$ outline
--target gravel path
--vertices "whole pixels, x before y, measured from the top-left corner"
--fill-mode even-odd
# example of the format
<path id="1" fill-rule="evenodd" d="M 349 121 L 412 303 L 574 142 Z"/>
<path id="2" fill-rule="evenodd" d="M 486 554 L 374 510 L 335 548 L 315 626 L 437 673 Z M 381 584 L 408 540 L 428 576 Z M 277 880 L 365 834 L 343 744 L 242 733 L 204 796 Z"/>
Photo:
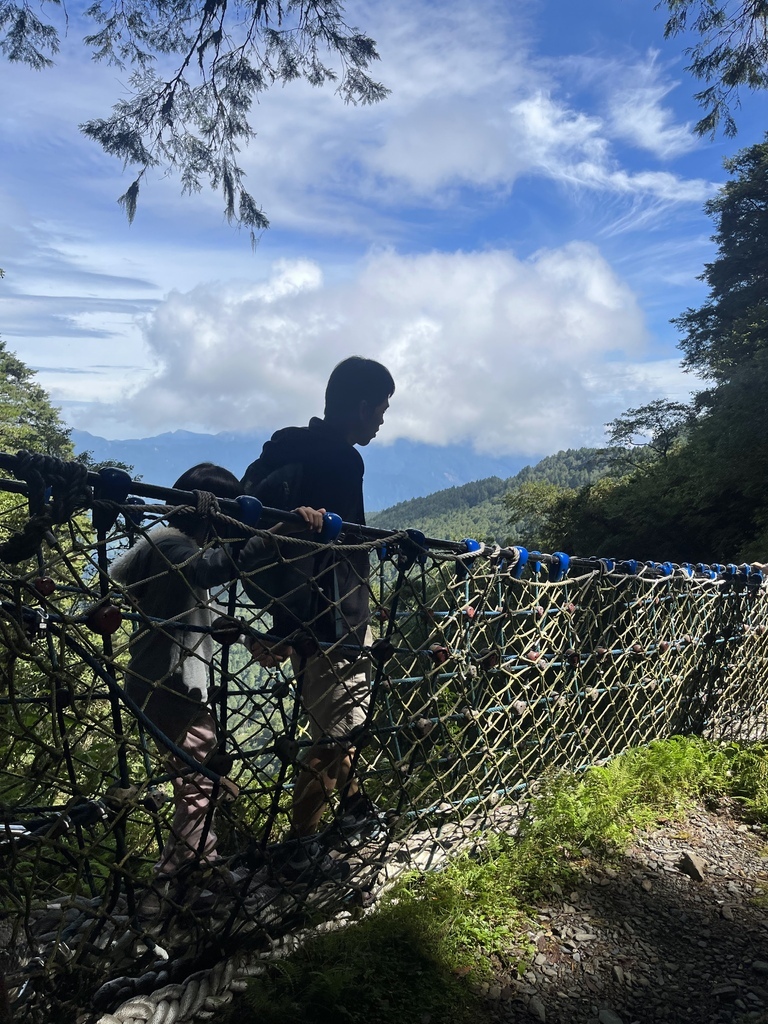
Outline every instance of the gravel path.
<path id="1" fill-rule="evenodd" d="M 657 829 L 640 834 L 624 856 L 610 865 L 593 860 L 586 849 L 579 865 L 580 878 L 571 891 L 558 894 L 556 901 L 538 907 L 530 937 L 538 950 L 533 965 L 522 977 L 500 966 L 495 983 L 480 987 L 488 1000 L 489 1019 L 500 1024 L 530 1024 L 534 1020 L 563 1024 L 627 1024 L 662 1021 L 710 1024 L 768 1020 L 768 829 L 741 821 L 738 806 L 723 800 L 717 807 L 693 809 L 684 822 L 661 823 Z"/>

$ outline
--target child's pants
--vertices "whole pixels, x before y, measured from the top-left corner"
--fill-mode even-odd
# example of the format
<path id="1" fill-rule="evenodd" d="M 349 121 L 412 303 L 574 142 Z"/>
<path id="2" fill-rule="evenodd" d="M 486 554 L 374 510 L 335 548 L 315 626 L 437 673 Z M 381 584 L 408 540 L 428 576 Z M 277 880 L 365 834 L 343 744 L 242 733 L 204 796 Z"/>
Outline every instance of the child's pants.
<path id="1" fill-rule="evenodd" d="M 213 810 L 211 799 L 215 784 L 205 776 L 195 773 L 180 759 L 170 755 L 168 762 L 170 771 L 179 773 L 172 778 L 175 808 L 170 835 L 155 866 L 156 873 L 171 874 L 189 861 L 210 861 L 216 859 L 215 851 L 217 838 L 213 828 Z M 214 720 L 210 712 L 201 711 L 200 715 L 176 743 L 197 760 L 203 762 L 215 751 L 218 742 Z"/>
<path id="2" fill-rule="evenodd" d="M 175 808 L 169 837 L 154 868 L 157 874 L 170 874 L 191 861 L 212 861 L 216 859 L 216 835 L 212 827 L 213 809 L 211 800 L 215 784 L 189 767 L 180 759 L 170 754 L 167 762 L 172 778 Z M 165 736 L 199 762 L 204 762 L 217 750 L 218 742 L 215 719 L 204 703 L 188 696 L 180 677 L 173 677 L 163 685 L 152 685 L 128 675 L 126 682 L 126 691 L 142 708 L 147 716 Z"/>

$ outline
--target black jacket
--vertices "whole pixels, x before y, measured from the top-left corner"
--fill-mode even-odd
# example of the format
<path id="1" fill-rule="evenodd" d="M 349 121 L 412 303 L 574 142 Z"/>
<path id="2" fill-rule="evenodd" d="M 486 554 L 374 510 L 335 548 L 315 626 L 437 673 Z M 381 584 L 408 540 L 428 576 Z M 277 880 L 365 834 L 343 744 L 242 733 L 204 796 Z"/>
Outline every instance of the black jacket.
<path id="1" fill-rule="evenodd" d="M 365 524 L 362 482 L 365 464 L 358 450 L 324 420 L 313 418 L 307 427 L 289 427 L 279 431 L 264 445 L 260 457 L 248 467 L 242 482 L 243 492 L 258 497 L 264 505 L 287 510 L 306 505 L 336 513 L 346 522 Z M 344 538 L 334 549 L 292 561 L 291 575 L 294 580 L 306 581 L 306 585 L 287 588 L 292 591 L 273 612 L 274 631 L 285 637 L 299 627 L 307 628 L 319 641 L 363 643 L 369 619 L 369 554 L 366 550 L 343 553 Z"/>

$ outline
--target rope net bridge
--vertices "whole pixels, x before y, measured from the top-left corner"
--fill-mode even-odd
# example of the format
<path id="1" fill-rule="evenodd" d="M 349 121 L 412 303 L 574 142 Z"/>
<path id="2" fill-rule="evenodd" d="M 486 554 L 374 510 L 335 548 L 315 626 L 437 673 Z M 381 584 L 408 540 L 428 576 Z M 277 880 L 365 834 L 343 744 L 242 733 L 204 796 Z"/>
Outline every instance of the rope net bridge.
<path id="1" fill-rule="evenodd" d="M 89 473 L 80 464 L 20 452 L 0 457 L 0 468 L 16 478 L 0 480 L 0 891 L 0 1018 L 46 1023 L 52 1019 L 182 1020 L 190 1009 L 142 1008 L 141 993 L 174 989 L 201 967 L 244 948 L 260 949 L 316 920 L 363 907 L 398 870 L 429 867 L 488 827 L 503 827 L 532 783 L 554 769 L 577 769 L 654 738 L 684 733 L 745 740 L 765 735 L 768 648 L 766 588 L 759 567 L 635 563 L 427 540 L 415 530 L 387 533 L 327 519 L 320 539 L 269 529 L 297 518 L 246 498 L 227 500 L 140 484 L 118 469 Z M 338 791 L 326 791 L 318 838 L 302 844 L 289 837 L 296 798 L 322 746 L 345 753 L 365 795 L 366 817 L 350 826 Z M 158 688 L 183 701 L 175 684 L 184 660 L 204 671 L 212 713 L 216 724 L 199 748 L 163 731 L 147 699 Z M 338 686 L 365 679 L 362 714 L 346 734 L 320 735 L 309 727 L 302 691 L 312 661 L 336 671 Z M 329 642 L 319 624 L 340 611 L 317 580 L 340 563 L 359 564 L 371 560 L 370 584 L 362 570 L 356 585 L 370 595 L 371 625 L 361 642 Z M 160 540 L 180 515 L 205 524 L 203 546 L 183 561 L 170 561 Z M 190 584 L 190 568 L 215 552 L 226 582 L 203 590 Z M 137 588 L 112 568 L 141 548 L 154 570 Z M 296 593 L 314 595 L 292 634 L 275 636 L 275 624 Z M 166 676 L 141 679 L 137 651 L 168 650 Z M 159 598 L 172 583 L 193 596 L 179 613 L 156 614 Z M 260 559 L 246 562 L 253 537 L 262 543 Z M 161 870 L 174 845 L 177 871 Z M 109 1016 L 130 1003 L 134 1016 Z"/>

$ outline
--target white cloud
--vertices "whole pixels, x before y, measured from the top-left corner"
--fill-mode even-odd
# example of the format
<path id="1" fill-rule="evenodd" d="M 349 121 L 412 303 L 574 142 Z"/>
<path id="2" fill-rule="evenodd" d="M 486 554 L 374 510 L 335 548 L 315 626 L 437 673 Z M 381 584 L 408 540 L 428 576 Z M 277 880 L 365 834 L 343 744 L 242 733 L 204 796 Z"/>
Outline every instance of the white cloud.
<path id="1" fill-rule="evenodd" d="M 658 160 L 667 161 L 695 150 L 700 144 L 689 121 L 680 122 L 671 106 L 665 102 L 681 83 L 669 77 L 669 69 L 659 58 L 659 50 L 649 49 L 641 58 L 627 51 L 622 55 L 573 55 L 564 59 L 551 69 L 552 76 L 565 87 L 573 88 L 577 82 L 586 87 L 592 98 L 583 97 L 583 102 L 588 103 L 600 118 L 606 136 L 652 154 Z"/>
<path id="2" fill-rule="evenodd" d="M 685 179 L 667 171 L 647 170 L 631 171 L 621 166 L 616 158 L 612 156 L 606 126 L 601 118 L 568 109 L 543 91 L 517 102 L 511 111 L 514 135 L 521 153 L 527 155 L 529 172 L 537 171 L 568 185 L 611 193 L 628 198 L 632 202 L 648 201 L 652 204 L 701 203 L 712 193 L 713 185 L 701 179 Z"/>
<path id="3" fill-rule="evenodd" d="M 615 67 L 605 70 L 612 84 L 608 94 L 608 108 L 610 129 L 614 137 L 621 138 L 663 160 L 673 158 L 693 150 L 698 143 L 689 123 L 676 123 L 673 111 L 662 103 L 678 84 L 666 79 L 659 65 L 657 52 L 651 50 L 644 61 L 623 68 Z"/>
<path id="4" fill-rule="evenodd" d="M 643 318 L 632 294 L 592 245 L 573 243 L 523 261 L 508 251 L 441 253 L 405 256 L 389 250 L 369 256 L 353 278 L 324 282 L 319 267 L 306 260 L 277 263 L 270 278 L 257 285 L 204 285 L 186 293 L 174 292 L 146 319 L 145 340 L 159 369 L 135 394 L 108 411 L 118 419 L 138 421 L 150 429 L 269 430 L 321 413 L 324 384 L 332 365 L 353 352 L 381 360 L 393 373 L 398 386 L 381 440 L 403 437 L 434 444 L 469 441 L 483 451 L 537 453 L 599 439 L 603 423 L 633 402 L 644 401 L 658 393 L 658 376 L 641 368 L 646 339 Z"/>
<path id="5" fill-rule="evenodd" d="M 652 53 L 643 62 L 578 58 L 548 66 L 533 56 L 529 30 L 531 4 L 487 0 L 482 6 L 447 0 L 438 5 L 391 0 L 357 7 L 353 19 L 376 38 L 383 60 L 373 69 L 392 89 L 392 95 L 374 107 L 346 108 L 331 91 L 297 83 L 267 91 L 252 111 L 257 137 L 241 154 L 248 185 L 275 225 L 342 235 L 364 233 L 367 240 L 398 239 L 390 213 L 402 203 L 444 206 L 453 202 L 456 187 L 504 193 L 523 175 L 551 178 L 575 188 L 608 192 L 629 202 L 699 203 L 709 193 L 708 183 L 621 162 L 614 150 L 616 141 L 628 141 L 666 159 L 683 153 L 692 140 L 687 125 L 678 125 L 662 101 L 671 89 Z M 131 170 L 121 175 L 119 164 L 104 157 L 96 145 L 77 135 L 76 122 L 108 113 L 110 101 L 120 96 L 120 84 L 113 69 L 83 61 L 82 46 L 74 33 L 66 40 L 56 69 L 41 74 L 0 65 L 0 85 L 23 84 L 13 105 L 0 114 L 0 136 L 28 161 L 39 148 L 37 164 L 64 175 L 70 163 L 78 180 L 58 182 L 60 192 L 111 205 L 130 180 Z M 178 196 L 178 183 L 158 176 L 143 183 L 138 216 L 188 217 L 191 206 Z M 598 98 L 581 97 L 581 106 L 563 96 L 569 74 L 601 80 Z M 194 210 L 213 221 L 220 216 L 221 198 L 206 191 L 195 197 Z"/>

